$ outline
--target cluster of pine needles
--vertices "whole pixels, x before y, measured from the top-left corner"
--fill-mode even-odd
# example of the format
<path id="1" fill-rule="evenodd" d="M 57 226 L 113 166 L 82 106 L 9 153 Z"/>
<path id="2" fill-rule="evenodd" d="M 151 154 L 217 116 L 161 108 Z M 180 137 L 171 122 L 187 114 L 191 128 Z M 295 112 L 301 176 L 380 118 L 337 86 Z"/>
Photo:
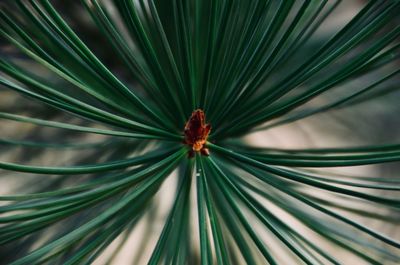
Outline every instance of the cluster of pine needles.
<path id="1" fill-rule="evenodd" d="M 399 137 L 390 133 L 400 127 L 398 122 L 379 129 L 388 135 L 380 142 L 364 135 L 379 135 L 369 114 L 372 108 L 382 109 L 389 121 L 394 110 L 399 111 L 400 1 L 362 1 L 354 6 L 349 1 L 307 0 L 220 0 L 84 0 L 78 1 L 4 0 L 0 5 L 0 263 L 17 265 L 54 264 L 317 264 L 400 264 L 400 237 L 396 231 L 400 218 Z M 305 134 L 312 140 L 325 139 L 325 146 L 314 146 L 308 142 L 298 143 L 290 137 L 301 132 L 297 125 L 322 123 L 333 113 L 339 115 L 352 135 L 348 136 L 321 128 Z M 190 118 L 194 110 L 203 114 L 201 122 Z M 279 131 L 280 142 L 271 141 L 274 129 Z M 378 168 L 393 168 L 393 174 L 386 174 Z"/>

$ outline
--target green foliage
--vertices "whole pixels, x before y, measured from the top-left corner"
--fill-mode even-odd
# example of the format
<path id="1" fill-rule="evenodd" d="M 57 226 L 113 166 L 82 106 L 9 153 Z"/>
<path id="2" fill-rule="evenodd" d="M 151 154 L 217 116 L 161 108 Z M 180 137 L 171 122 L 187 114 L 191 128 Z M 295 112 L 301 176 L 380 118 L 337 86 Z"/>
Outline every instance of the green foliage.
<path id="1" fill-rule="evenodd" d="M 0 97 L 3 101 L 0 116 L 4 125 L 0 141 L 2 185 L 7 187 L 0 195 L 0 261 L 6 264 L 92 264 L 108 248 L 113 254 L 101 256 L 103 264 L 111 264 L 126 245 L 136 256 L 128 263 L 172 264 L 342 264 L 351 260 L 371 264 L 400 263 L 400 241 L 380 227 L 397 227 L 400 217 L 400 176 L 386 176 L 382 173 L 369 174 L 360 166 L 369 166 L 370 173 L 380 164 L 400 161 L 399 137 L 380 143 L 356 135 L 365 128 L 356 111 L 345 117 L 346 110 L 354 108 L 365 114 L 370 102 L 378 102 L 380 107 L 398 106 L 399 42 L 400 1 L 371 1 L 359 7 L 349 20 L 340 17 L 348 1 L 267 1 L 222 1 L 85 0 L 79 1 L 10 0 L 2 2 L 0 9 Z M 259 137 L 256 145 L 249 143 L 249 136 L 256 132 L 267 133 L 281 127 L 295 133 L 291 124 L 326 117 L 324 113 L 337 113 L 347 122 L 359 141 L 348 146 L 335 142 L 333 147 L 288 147 L 293 139 L 281 148 L 268 144 L 266 133 Z M 207 144 L 210 155 L 187 156 L 191 148 L 183 143 L 183 128 L 193 110 L 203 109 L 212 128 Z M 5 126 L 13 127 L 11 137 L 5 133 Z M 135 246 L 129 246 L 131 235 L 135 238 Z M 352 171 L 339 171 L 344 167 L 351 167 Z M 147 248 L 151 250 L 148 257 L 144 257 Z M 327 138 L 326 130 L 318 133 Z M 137 231 L 145 233 L 137 238 Z"/>

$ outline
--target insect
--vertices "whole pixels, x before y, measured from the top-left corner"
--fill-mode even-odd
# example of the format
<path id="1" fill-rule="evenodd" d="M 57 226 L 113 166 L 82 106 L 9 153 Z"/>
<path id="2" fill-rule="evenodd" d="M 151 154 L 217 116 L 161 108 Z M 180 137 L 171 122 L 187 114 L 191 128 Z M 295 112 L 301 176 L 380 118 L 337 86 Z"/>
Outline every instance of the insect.
<path id="1" fill-rule="evenodd" d="M 198 109 L 193 111 L 191 116 L 185 125 L 184 130 L 184 143 L 192 147 L 189 153 L 189 157 L 193 157 L 195 153 L 193 152 L 199 152 L 203 155 L 208 156 L 210 151 L 205 146 L 209 134 L 211 130 L 211 125 L 205 123 L 205 115 L 202 109 Z"/>

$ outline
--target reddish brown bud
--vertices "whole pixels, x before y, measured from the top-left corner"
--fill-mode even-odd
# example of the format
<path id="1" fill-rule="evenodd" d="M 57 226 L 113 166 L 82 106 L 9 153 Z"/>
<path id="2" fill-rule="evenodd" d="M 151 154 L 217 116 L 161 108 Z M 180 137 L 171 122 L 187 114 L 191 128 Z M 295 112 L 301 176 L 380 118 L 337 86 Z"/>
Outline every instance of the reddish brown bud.
<path id="1" fill-rule="evenodd" d="M 200 109 L 198 109 L 193 112 L 191 116 L 185 125 L 184 132 L 184 143 L 191 146 L 194 152 L 200 152 L 204 155 L 209 155 L 209 151 L 205 146 L 209 134 L 211 130 L 211 125 L 205 123 L 205 113 Z"/>

